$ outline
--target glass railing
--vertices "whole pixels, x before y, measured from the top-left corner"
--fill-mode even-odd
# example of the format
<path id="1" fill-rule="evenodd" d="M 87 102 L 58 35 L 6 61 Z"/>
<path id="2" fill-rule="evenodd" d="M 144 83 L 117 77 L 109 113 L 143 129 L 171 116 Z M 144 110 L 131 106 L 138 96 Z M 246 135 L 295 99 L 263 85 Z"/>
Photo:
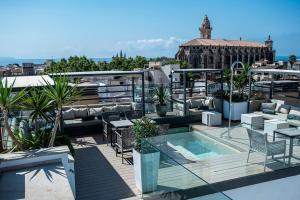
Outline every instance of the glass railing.
<path id="1" fill-rule="evenodd" d="M 223 193 L 219 191 L 204 180 L 188 169 L 181 163 L 169 156 L 166 150 L 162 150 L 159 146 L 159 144 L 163 145 L 164 142 L 163 137 L 160 136 L 156 138 L 143 139 L 142 143 L 142 147 L 141 151 L 142 155 L 141 162 L 141 175 L 142 173 L 141 182 L 141 189 L 143 192 L 143 199 L 181 199 L 214 200 L 227 200 L 231 199 Z"/>

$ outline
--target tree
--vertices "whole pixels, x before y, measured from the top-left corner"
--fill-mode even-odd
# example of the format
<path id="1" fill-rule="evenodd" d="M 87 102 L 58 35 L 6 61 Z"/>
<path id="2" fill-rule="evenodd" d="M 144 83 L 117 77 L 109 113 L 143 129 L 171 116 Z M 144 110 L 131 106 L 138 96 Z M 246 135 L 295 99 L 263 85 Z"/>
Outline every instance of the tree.
<path id="1" fill-rule="evenodd" d="M 290 62 L 291 68 L 292 68 L 297 59 L 298 58 L 294 55 L 290 55 L 288 59 L 289 64 Z"/>
<path id="2" fill-rule="evenodd" d="M 43 91 L 45 95 L 49 98 L 52 105 L 56 110 L 56 114 L 54 123 L 54 127 L 52 131 L 50 140 L 49 145 L 49 147 L 53 147 L 57 132 L 59 127 L 61 128 L 60 126 L 62 107 L 64 105 L 74 102 L 79 95 L 79 93 L 76 86 L 69 87 L 69 83 L 68 78 L 64 76 L 59 76 L 61 77 L 56 78 L 53 85 L 46 80 L 44 80 L 47 84 Z"/>
<path id="3" fill-rule="evenodd" d="M 26 95 L 25 99 L 23 103 L 24 107 L 28 109 L 32 110 L 30 117 L 33 122 L 35 122 L 35 128 L 37 128 L 37 120 L 39 119 L 43 119 L 50 122 L 51 118 L 49 114 L 49 112 L 54 109 L 53 108 L 51 104 L 51 102 L 47 95 L 41 90 L 34 88 L 32 88 Z"/>
<path id="4" fill-rule="evenodd" d="M 14 94 L 13 91 L 13 86 L 15 82 L 15 79 L 13 82 L 9 87 L 7 79 L 1 79 L 0 82 L 0 106 L 3 116 L 4 130 L 6 130 L 13 141 L 17 146 L 18 148 L 22 150 L 22 144 L 18 141 L 13 132 L 10 126 L 8 121 L 9 117 L 9 112 L 12 110 L 20 108 L 20 104 L 22 101 L 25 95 L 25 90 L 23 90 Z"/>

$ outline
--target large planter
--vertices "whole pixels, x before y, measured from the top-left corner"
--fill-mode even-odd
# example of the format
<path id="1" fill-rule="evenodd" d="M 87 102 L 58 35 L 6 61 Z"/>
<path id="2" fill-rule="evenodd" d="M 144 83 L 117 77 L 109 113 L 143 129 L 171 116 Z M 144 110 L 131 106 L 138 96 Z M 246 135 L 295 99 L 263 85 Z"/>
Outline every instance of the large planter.
<path id="1" fill-rule="evenodd" d="M 231 113 L 231 120 L 241 120 L 241 115 L 245 113 L 247 113 L 248 103 L 247 101 L 242 101 L 244 102 L 232 102 Z M 225 119 L 229 119 L 229 115 L 230 105 L 229 101 L 225 100 L 223 102 L 223 114 Z"/>
<path id="2" fill-rule="evenodd" d="M 156 111 L 158 116 L 161 117 L 165 117 L 167 112 L 167 105 L 164 105 L 156 104 Z"/>
<path id="3" fill-rule="evenodd" d="M 140 153 L 134 149 L 133 150 L 134 171 L 136 185 L 139 190 L 143 193 L 147 193 L 151 192 L 156 191 L 157 187 L 158 173 L 160 158 L 160 152 L 153 152 L 145 154 Z"/>

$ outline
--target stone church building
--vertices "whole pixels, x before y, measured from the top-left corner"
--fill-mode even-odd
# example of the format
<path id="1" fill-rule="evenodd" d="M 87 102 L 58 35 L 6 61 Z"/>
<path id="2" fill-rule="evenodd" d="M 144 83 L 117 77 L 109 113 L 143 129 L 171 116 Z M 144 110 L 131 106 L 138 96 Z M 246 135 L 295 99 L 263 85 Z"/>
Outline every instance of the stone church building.
<path id="1" fill-rule="evenodd" d="M 183 61 L 187 61 L 193 68 L 220 68 L 229 67 L 233 62 L 238 61 L 251 65 L 257 61 L 263 61 L 267 60 L 268 63 L 273 63 L 275 58 L 275 50 L 273 50 L 273 42 L 270 37 L 270 35 L 264 44 L 252 41 L 238 40 L 215 39 L 211 39 L 212 28 L 209 20 L 207 16 L 205 15 L 202 25 L 199 29 L 200 33 L 200 37 L 187 42 L 181 45 L 176 55 L 176 59 Z"/>

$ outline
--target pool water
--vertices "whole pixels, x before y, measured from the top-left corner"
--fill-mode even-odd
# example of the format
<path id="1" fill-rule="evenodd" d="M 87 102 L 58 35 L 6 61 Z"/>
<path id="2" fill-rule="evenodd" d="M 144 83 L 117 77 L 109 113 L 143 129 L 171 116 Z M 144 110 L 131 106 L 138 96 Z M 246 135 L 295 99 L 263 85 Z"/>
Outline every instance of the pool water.
<path id="1" fill-rule="evenodd" d="M 168 146 L 172 147 L 176 152 L 181 154 L 182 155 L 187 158 L 194 159 L 198 160 L 205 159 L 217 156 L 225 155 L 229 154 L 238 153 L 239 151 L 233 148 L 207 136 L 196 131 L 192 131 L 194 132 L 189 132 L 179 133 L 167 135 L 167 142 Z"/>

